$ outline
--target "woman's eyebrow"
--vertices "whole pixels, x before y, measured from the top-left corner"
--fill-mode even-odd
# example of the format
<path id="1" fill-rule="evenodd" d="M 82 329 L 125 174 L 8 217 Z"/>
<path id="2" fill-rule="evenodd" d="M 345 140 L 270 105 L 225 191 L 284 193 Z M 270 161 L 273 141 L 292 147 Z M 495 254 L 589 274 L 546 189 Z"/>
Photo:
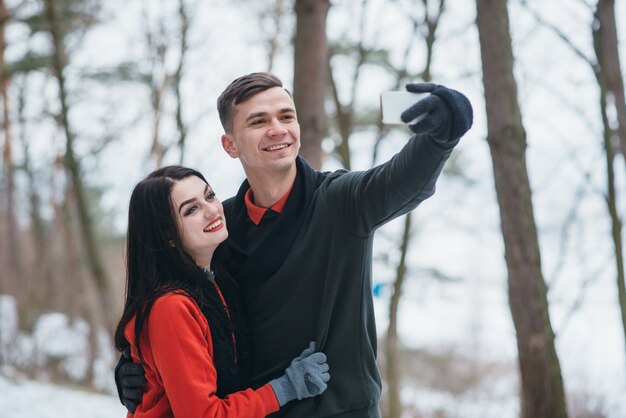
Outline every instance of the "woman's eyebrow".
<path id="1" fill-rule="evenodd" d="M 192 198 L 191 198 L 182 202 L 179 206 L 179 213 L 185 205 L 190 203 L 196 200 L 196 198 L 194 197 Z M 204 190 L 204 194 L 206 194 L 209 188 L 208 184 L 206 184 Z"/>

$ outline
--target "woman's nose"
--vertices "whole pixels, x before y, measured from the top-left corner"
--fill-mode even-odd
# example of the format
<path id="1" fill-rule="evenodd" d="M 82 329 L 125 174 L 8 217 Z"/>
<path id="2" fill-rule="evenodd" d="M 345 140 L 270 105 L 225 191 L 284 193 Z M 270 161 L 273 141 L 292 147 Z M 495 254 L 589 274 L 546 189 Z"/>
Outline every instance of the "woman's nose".
<path id="1" fill-rule="evenodd" d="M 206 205 L 206 210 L 204 211 L 205 217 L 210 218 L 216 217 L 214 216 L 219 213 L 219 210 L 217 205 L 211 202 L 207 202 Z"/>

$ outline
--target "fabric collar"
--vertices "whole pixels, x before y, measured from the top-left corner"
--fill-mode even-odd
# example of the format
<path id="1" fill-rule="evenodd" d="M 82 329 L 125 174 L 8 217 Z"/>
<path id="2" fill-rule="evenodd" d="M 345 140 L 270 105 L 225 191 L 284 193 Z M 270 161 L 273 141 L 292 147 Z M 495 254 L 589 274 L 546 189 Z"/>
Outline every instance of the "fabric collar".
<path id="1" fill-rule="evenodd" d="M 244 196 L 244 200 L 248 215 L 250 219 L 255 225 L 259 225 L 264 214 L 270 209 L 278 213 L 282 213 L 285 205 L 293 187 L 293 184 L 292 186 L 283 197 L 272 206 L 269 209 L 255 205 L 252 201 L 252 189 L 249 187 Z"/>

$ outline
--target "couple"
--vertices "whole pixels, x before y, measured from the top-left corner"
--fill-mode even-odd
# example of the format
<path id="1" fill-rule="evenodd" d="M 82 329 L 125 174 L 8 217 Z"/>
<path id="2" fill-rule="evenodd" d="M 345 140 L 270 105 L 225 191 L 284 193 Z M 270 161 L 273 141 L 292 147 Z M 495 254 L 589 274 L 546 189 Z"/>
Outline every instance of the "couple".
<path id="1" fill-rule="evenodd" d="M 201 173 L 182 167 L 168 167 L 155 171 L 135 187 L 129 210 L 127 300 L 116 334 L 117 349 L 129 350 L 134 364 L 122 358 L 115 373 L 121 399 L 137 416 L 224 417 L 262 417 L 275 412 L 274 416 L 297 417 L 380 417 L 381 382 L 376 363 L 376 335 L 371 287 L 372 246 L 374 230 L 388 221 L 411 210 L 434 193 L 435 182 L 453 148 L 472 123 L 472 108 L 467 98 L 457 91 L 431 84 L 408 84 L 407 91 L 432 93 L 405 111 L 402 119 L 409 121 L 426 112 L 427 117 L 410 128 L 415 134 L 391 160 L 368 171 L 317 172 L 298 156 L 300 132 L 293 100 L 278 78 L 268 73 L 253 73 L 234 80 L 218 98 L 218 110 L 223 127 L 222 146 L 231 157 L 239 158 L 247 177 L 236 196 L 225 201 L 223 208 Z"/>

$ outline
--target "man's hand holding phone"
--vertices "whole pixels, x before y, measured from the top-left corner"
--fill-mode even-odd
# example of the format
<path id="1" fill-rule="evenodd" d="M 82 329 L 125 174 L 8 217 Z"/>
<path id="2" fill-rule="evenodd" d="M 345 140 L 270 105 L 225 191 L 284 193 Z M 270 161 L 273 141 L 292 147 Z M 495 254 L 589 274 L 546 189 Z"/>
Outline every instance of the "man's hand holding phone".
<path id="1" fill-rule="evenodd" d="M 460 137 L 471 127 L 473 118 L 471 105 L 468 99 L 458 91 L 439 85 L 431 83 L 408 83 L 406 87 L 407 92 L 386 92 L 381 95 L 381 107 L 383 119 L 383 123 L 391 124 L 406 123 L 414 133 L 431 135 L 435 141 L 444 146 L 454 146 Z"/>

